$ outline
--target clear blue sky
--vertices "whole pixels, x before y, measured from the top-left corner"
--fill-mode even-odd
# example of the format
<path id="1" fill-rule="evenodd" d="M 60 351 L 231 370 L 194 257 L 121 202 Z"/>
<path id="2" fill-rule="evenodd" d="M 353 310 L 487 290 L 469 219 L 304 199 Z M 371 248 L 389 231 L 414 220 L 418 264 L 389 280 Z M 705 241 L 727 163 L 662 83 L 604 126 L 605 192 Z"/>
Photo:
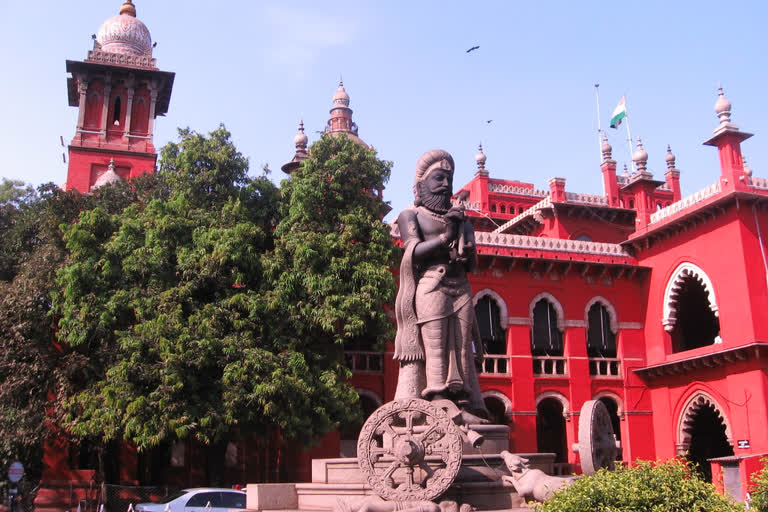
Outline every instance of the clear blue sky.
<path id="1" fill-rule="evenodd" d="M 292 157 L 297 123 L 303 118 L 311 142 L 324 127 L 339 78 L 342 74 L 361 137 L 395 165 L 384 195 L 396 212 L 410 204 L 414 165 L 421 152 L 438 147 L 451 151 L 457 163 L 457 186 L 472 178 L 478 142 L 483 142 L 491 177 L 522 180 L 544 189 L 550 176 L 565 177 L 568 191 L 601 194 L 594 83 L 600 83 L 602 119 L 620 167 L 629 160 L 625 130 L 607 130 L 608 117 L 622 95 L 626 95 L 633 137 L 642 136 L 649 156 L 649 169 L 662 180 L 667 143 L 676 155 L 684 196 L 714 182 L 719 172 L 716 149 L 700 145 L 718 124 L 713 109 L 719 81 L 733 105 L 733 123 L 756 136 L 742 144 L 743 151 L 756 176 L 768 176 L 768 97 L 767 35 L 768 3 L 757 1 L 624 2 L 414 1 L 405 2 L 134 0 L 139 17 L 148 27 L 157 46 L 155 53 L 159 69 L 177 73 L 169 113 L 156 122 L 155 144 L 158 148 L 174 138 L 179 125 L 206 132 L 224 122 L 256 174 L 267 163 L 276 182 L 284 177 L 278 168 Z M 62 184 L 67 177 L 58 136 L 68 142 L 74 134 L 77 110 L 67 106 L 65 59 L 84 60 L 101 23 L 118 12 L 122 0 L 46 1 L 33 3 L 0 0 L 0 46 L 4 65 L 0 131 L 4 164 L 0 176 L 38 184 L 49 181 Z M 465 50 L 477 44 L 481 47 L 468 55 Z"/>

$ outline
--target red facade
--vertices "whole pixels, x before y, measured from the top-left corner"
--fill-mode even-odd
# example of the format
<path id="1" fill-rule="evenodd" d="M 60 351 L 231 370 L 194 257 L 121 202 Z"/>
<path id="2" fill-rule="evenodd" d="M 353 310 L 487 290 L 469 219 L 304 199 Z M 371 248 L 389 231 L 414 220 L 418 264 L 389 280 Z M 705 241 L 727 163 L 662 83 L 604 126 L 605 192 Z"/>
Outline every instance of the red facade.
<path id="1" fill-rule="evenodd" d="M 639 141 L 632 173 L 618 173 L 607 142 L 603 147 L 602 175 L 605 195 L 571 193 L 564 179 L 554 177 L 541 191 L 532 184 L 491 176 L 481 147 L 475 177 L 461 188 L 468 193 L 467 210 L 475 225 L 480 268 L 470 277 L 485 349 L 481 385 L 493 419 L 510 427 L 510 450 L 519 452 L 554 451 L 560 472 L 579 471 L 579 457 L 570 447 L 577 441 L 579 409 L 586 400 L 603 399 L 613 416 L 624 462 L 687 455 L 711 470 L 715 482 L 721 477 L 730 493 L 743 499 L 749 475 L 758 467 L 759 455 L 768 454 L 768 327 L 761 312 L 768 310 L 768 231 L 768 180 L 752 177 L 742 162 L 740 144 L 751 136 L 730 123 L 730 105 L 721 93 L 715 108 L 721 122 L 707 144 L 717 147 L 722 171 L 710 187 L 682 199 L 674 155 L 668 150 L 664 180 L 657 180 L 646 170 L 648 156 Z M 80 108 L 76 131 L 69 148 L 70 159 L 66 188 L 88 193 L 109 172 L 124 180 L 155 169 L 156 155 L 152 137 L 155 118 L 167 111 L 174 75 L 155 68 L 148 31 L 125 17 L 136 18 L 131 1 L 126 1 L 118 17 L 133 27 L 129 40 L 114 39 L 107 19 L 86 61 L 68 61 L 70 105 Z M 354 456 L 355 429 L 343 429 L 309 452 L 299 453 L 280 443 L 279 434 L 270 441 L 241 440 L 214 448 L 183 442 L 141 456 L 128 446 L 114 446 L 109 453 L 120 463 L 112 478 L 123 483 L 159 483 L 178 486 L 310 479 L 311 457 Z M 398 368 L 390 353 L 351 351 L 347 354 L 364 411 L 370 412 L 394 397 Z M 85 449 L 56 440 L 46 447 L 46 481 L 86 482 L 94 476 Z M 346 92 L 340 83 L 326 130 L 359 139 Z M 308 156 L 303 124 L 295 140 L 297 154 L 283 168 L 289 175 Z M 65 508 L 64 487 L 38 501 L 52 509 Z M 220 480 L 212 482 L 205 468 L 213 467 Z"/>

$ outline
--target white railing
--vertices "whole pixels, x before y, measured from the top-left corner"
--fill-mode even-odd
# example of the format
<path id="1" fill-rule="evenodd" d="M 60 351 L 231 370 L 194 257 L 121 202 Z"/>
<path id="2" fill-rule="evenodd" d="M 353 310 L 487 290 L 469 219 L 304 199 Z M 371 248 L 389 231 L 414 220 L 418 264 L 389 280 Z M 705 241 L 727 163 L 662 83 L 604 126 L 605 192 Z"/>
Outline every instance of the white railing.
<path id="1" fill-rule="evenodd" d="M 590 376 L 597 377 L 617 378 L 621 378 L 621 370 L 620 359 L 616 358 L 589 358 L 589 368 Z"/>
<path id="2" fill-rule="evenodd" d="M 721 192 L 721 185 L 719 181 L 718 183 L 713 184 L 670 205 L 650 215 L 650 224 L 660 221 L 693 205 Z"/>
<path id="3" fill-rule="evenodd" d="M 475 240 L 477 245 L 486 245 L 513 248 L 547 250 L 583 253 L 612 256 L 626 257 L 630 256 L 621 245 L 591 241 L 571 240 L 499 233 L 495 232 L 475 232 Z"/>
<path id="4" fill-rule="evenodd" d="M 486 354 L 484 357 L 483 366 L 481 374 L 484 375 L 510 375 L 510 365 L 509 367 L 510 357 L 507 355 L 498 355 Z"/>
<path id="5" fill-rule="evenodd" d="M 551 198 L 548 196 L 543 199 L 530 207 L 512 219 L 506 222 L 497 228 L 493 233 L 502 233 L 526 217 L 544 208 L 552 205 Z"/>
<path id="6" fill-rule="evenodd" d="M 377 373 L 384 373 L 384 356 L 382 352 L 364 351 L 346 351 L 345 355 L 348 367 L 354 372 Z"/>
<path id="7" fill-rule="evenodd" d="M 547 195 L 548 191 L 539 190 L 535 190 L 532 188 L 502 184 L 494 183 L 489 183 L 488 188 L 489 192 L 505 194 L 519 195 L 543 197 Z"/>
<path id="8" fill-rule="evenodd" d="M 567 376 L 567 369 L 566 358 L 554 356 L 533 356 L 533 372 L 534 376 Z"/>
<path id="9" fill-rule="evenodd" d="M 568 202 L 589 204 L 598 205 L 607 205 L 608 203 L 606 196 L 593 195 L 577 193 L 570 192 L 566 192 L 565 195 Z"/>

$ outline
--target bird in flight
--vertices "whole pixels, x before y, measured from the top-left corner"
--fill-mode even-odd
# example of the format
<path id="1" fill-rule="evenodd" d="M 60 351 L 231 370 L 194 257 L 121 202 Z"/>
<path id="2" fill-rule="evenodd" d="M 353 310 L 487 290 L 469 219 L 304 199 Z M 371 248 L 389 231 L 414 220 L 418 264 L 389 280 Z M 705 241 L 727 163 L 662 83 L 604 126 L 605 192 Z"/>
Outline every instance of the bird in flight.
<path id="1" fill-rule="evenodd" d="M 488 120 L 485 122 L 489 124 L 494 120 L 491 119 L 489 120 Z"/>
<path id="2" fill-rule="evenodd" d="M 474 46 L 465 51 L 467 52 L 465 53 L 469 53 L 480 48 L 480 46 Z"/>

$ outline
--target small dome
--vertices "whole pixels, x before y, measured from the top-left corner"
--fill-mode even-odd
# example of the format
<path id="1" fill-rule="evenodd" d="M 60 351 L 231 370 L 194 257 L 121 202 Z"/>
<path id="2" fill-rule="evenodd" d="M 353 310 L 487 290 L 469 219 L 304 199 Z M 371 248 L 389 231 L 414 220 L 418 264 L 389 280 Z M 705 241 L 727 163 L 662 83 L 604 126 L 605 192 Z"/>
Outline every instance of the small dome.
<path id="1" fill-rule="evenodd" d="M 730 112 L 731 108 L 731 103 L 725 98 L 723 90 L 721 86 L 718 89 L 718 98 L 716 102 L 714 107 L 715 111 L 718 115 L 726 112 Z"/>
<path id="2" fill-rule="evenodd" d="M 675 155 L 672 153 L 670 144 L 667 148 L 667 153 L 665 157 L 665 160 L 669 169 L 674 168 L 676 159 Z"/>
<path id="3" fill-rule="evenodd" d="M 478 166 L 482 168 L 485 165 L 487 158 L 484 152 L 483 153 L 482 143 L 481 145 L 480 143 L 478 152 L 475 156 L 476 164 L 477 162 Z"/>
<path id="4" fill-rule="evenodd" d="M 752 176 L 753 171 L 752 170 L 747 164 L 746 159 L 742 157 L 743 169 L 744 174 L 747 176 Z"/>
<path id="5" fill-rule="evenodd" d="M 343 85 L 343 81 L 340 81 L 339 86 L 336 92 L 333 97 L 333 103 L 334 107 L 342 106 L 347 107 L 349 106 L 350 98 L 345 90 Z"/>
<path id="6" fill-rule="evenodd" d="M 136 10 L 131 0 L 125 0 L 118 15 L 107 19 L 98 30 L 96 40 L 104 52 L 116 53 L 142 56 L 151 54 L 152 42 L 149 30 L 136 16 Z"/>
<path id="7" fill-rule="evenodd" d="M 101 175 L 97 179 L 91 188 L 91 190 L 95 190 L 103 186 L 111 184 L 122 181 L 122 178 L 116 173 L 114 163 L 114 159 L 111 159 L 107 170 Z"/>
<path id="8" fill-rule="evenodd" d="M 638 138 L 637 148 L 633 155 L 633 162 L 647 162 L 648 158 L 648 154 L 643 147 L 642 141 Z"/>
<path id="9" fill-rule="evenodd" d="M 607 136 L 603 133 L 601 151 L 604 161 L 611 159 L 612 153 L 612 146 L 608 142 Z"/>
<path id="10" fill-rule="evenodd" d="M 298 132 L 294 138 L 294 142 L 297 148 L 305 148 L 308 142 L 308 138 L 304 132 L 304 128 L 303 121 L 301 121 L 299 127 Z"/>

